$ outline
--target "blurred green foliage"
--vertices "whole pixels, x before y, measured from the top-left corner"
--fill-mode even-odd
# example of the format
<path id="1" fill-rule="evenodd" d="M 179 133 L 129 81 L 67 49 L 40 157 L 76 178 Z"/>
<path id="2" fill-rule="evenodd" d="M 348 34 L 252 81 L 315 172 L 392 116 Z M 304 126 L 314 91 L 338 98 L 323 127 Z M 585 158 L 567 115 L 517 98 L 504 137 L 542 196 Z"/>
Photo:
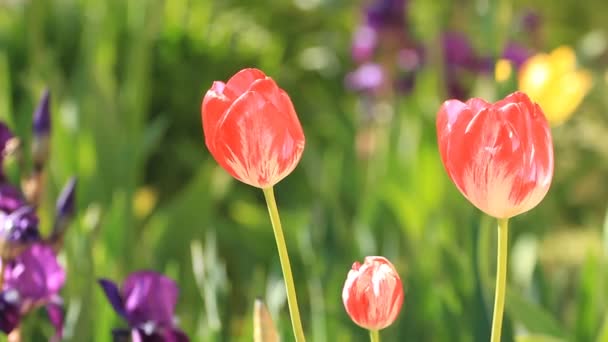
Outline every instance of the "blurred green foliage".
<path id="1" fill-rule="evenodd" d="M 253 299 L 263 297 L 286 340 L 292 340 L 278 258 L 261 191 L 232 180 L 220 169 L 205 148 L 200 125 L 200 101 L 213 80 L 225 80 L 242 67 L 257 66 L 275 79 L 291 96 L 306 132 L 307 144 L 301 164 L 276 190 L 293 266 L 305 329 L 311 341 L 366 341 L 367 333 L 352 323 L 341 305 L 341 288 L 352 262 L 368 255 L 385 255 L 397 266 L 406 288 L 405 305 L 398 321 L 381 333 L 384 341 L 488 341 L 494 281 L 495 223 L 472 207 L 447 179 L 436 149 L 434 115 L 445 95 L 438 66 L 431 60 L 420 75 L 413 93 L 390 102 L 391 120 L 373 127 L 371 153 L 363 156 L 357 148 L 368 128 L 361 126 L 358 95 L 344 91 L 343 76 L 353 67 L 349 57 L 351 35 L 360 18 L 358 2 L 342 0 L 230 0 L 222 1 L 156 0 L 142 1 L 106 0 L 0 0 L 0 115 L 22 136 L 28 138 L 32 112 L 44 86 L 52 91 L 52 159 L 48 172 L 47 204 L 41 208 L 43 229 L 50 229 L 52 202 L 66 178 L 78 175 L 78 219 L 69 232 L 61 258 L 69 273 L 64 291 L 67 341 L 110 341 L 110 329 L 122 325 L 95 282 L 99 276 L 121 281 L 129 273 L 142 268 L 161 271 L 177 280 L 181 288 L 178 310 L 180 324 L 194 341 L 251 341 Z M 441 1 L 412 1 L 413 33 L 431 49 L 437 49 L 437 35 L 450 26 L 467 32 L 481 51 L 497 51 L 506 39 L 526 39 L 513 26 L 514 18 L 525 9 L 534 8 L 541 14 L 544 52 L 564 43 L 575 47 L 584 66 L 594 71 L 595 86 L 571 121 L 554 129 L 556 167 L 554 185 L 537 209 L 513 220 L 505 341 L 608 341 L 608 216 L 604 219 L 608 196 L 608 135 L 607 1 Z M 28 319 L 24 341 L 41 341 L 51 333 L 42 312 Z M 493 94 L 492 80 L 479 79 L 476 94 Z"/>

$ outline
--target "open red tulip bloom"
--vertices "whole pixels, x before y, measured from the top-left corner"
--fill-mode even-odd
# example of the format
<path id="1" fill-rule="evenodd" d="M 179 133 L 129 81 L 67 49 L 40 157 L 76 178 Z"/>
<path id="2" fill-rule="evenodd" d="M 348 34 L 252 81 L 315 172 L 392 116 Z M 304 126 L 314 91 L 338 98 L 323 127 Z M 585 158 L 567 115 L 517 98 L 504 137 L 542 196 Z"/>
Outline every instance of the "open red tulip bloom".
<path id="1" fill-rule="evenodd" d="M 386 258 L 379 256 L 367 256 L 362 264 L 355 262 L 348 274 L 342 293 L 343 303 L 348 314 L 355 323 L 364 328 L 371 330 L 381 330 L 392 324 L 396 319 L 401 309 L 404 297 L 402 283 L 400 278 L 393 265 Z"/>
<path id="2" fill-rule="evenodd" d="M 304 134 L 292 103 L 286 92 L 279 88 L 275 82 L 258 69 L 243 69 L 232 77 L 227 83 L 215 81 L 204 97 L 201 108 L 203 128 L 207 147 L 218 163 L 235 178 L 243 182 L 259 188 L 270 188 L 291 173 L 301 158 L 305 143 Z"/>
<path id="3" fill-rule="evenodd" d="M 493 104 L 478 98 L 471 99 L 465 103 L 457 100 L 449 100 L 443 103 L 437 115 L 437 129 L 439 149 L 443 163 L 450 177 L 465 197 L 478 208 L 489 215 L 498 218 L 509 218 L 525 212 L 533 208 L 544 198 L 551 184 L 554 166 L 552 139 L 550 129 L 541 108 L 530 100 L 526 93 L 516 92 Z"/>

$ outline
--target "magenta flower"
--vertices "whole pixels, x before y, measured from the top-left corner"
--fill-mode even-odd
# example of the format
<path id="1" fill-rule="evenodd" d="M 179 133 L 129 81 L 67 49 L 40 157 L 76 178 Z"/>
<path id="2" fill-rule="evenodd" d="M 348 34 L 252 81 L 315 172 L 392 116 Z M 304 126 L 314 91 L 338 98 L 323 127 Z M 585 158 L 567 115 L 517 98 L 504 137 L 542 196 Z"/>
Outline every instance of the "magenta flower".
<path id="1" fill-rule="evenodd" d="M 40 236 L 38 228 L 38 218 L 33 208 L 28 205 L 20 191 L 10 185 L 5 183 L 0 185 L 0 255 L 5 259 L 11 259 L 17 256 L 27 245 L 40 240 Z"/>
<path id="2" fill-rule="evenodd" d="M 163 275 L 153 271 L 139 271 L 128 276 L 121 288 L 111 281 L 106 279 L 100 279 L 99 283 L 114 310 L 127 321 L 130 329 L 116 329 L 113 333 L 115 340 L 130 335 L 133 341 L 150 342 L 156 341 L 177 342 L 189 342 L 187 335 L 176 327 L 174 313 L 179 291 L 174 281 Z"/>
<path id="3" fill-rule="evenodd" d="M 39 243 L 32 245 L 12 261 L 7 262 L 4 277 L 4 283 L 0 299 L 0 329 L 8 333 L 17 325 L 21 317 L 37 307 L 45 306 L 56 331 L 55 339 L 61 337 L 63 324 L 61 304 L 59 293 L 65 282 L 65 271 L 58 262 L 53 249 L 49 246 Z"/>

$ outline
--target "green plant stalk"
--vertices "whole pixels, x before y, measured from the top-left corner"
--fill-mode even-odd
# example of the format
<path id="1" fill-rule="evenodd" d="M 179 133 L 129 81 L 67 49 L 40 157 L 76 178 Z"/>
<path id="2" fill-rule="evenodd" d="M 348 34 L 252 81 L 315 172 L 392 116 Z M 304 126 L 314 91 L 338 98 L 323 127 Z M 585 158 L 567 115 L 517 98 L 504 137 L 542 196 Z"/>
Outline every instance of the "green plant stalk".
<path id="1" fill-rule="evenodd" d="M 491 342 L 500 342 L 505 300 L 506 288 L 507 263 L 508 247 L 508 218 L 503 219 L 498 219 L 498 237 L 497 260 L 496 282 L 494 304 L 493 318 L 492 323 Z"/>
<path id="2" fill-rule="evenodd" d="M 284 237 L 274 193 L 273 187 L 262 189 L 266 200 L 277 247 L 287 293 L 287 298 L 291 319 L 292 327 L 294 332 L 295 340 L 298 342 L 304 342 L 305 338 L 302 327 L 295 289 L 287 248 Z"/>
<path id="3" fill-rule="evenodd" d="M 370 341 L 373 342 L 380 342 L 379 330 L 371 330 L 371 329 L 369 330 L 370 334 Z"/>

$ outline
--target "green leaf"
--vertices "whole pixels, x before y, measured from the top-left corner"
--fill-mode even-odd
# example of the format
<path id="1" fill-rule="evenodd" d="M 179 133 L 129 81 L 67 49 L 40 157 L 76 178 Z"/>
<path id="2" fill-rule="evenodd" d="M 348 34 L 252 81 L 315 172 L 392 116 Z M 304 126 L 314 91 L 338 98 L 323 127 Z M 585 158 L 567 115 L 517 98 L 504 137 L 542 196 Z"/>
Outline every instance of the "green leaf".
<path id="1" fill-rule="evenodd" d="M 509 288 L 507 291 L 506 309 L 513 321 L 523 324 L 525 328 L 534 334 L 539 334 L 548 335 L 557 338 L 565 338 L 566 336 L 557 320 L 548 312 L 538 305 L 523 297 L 513 288 Z"/>

